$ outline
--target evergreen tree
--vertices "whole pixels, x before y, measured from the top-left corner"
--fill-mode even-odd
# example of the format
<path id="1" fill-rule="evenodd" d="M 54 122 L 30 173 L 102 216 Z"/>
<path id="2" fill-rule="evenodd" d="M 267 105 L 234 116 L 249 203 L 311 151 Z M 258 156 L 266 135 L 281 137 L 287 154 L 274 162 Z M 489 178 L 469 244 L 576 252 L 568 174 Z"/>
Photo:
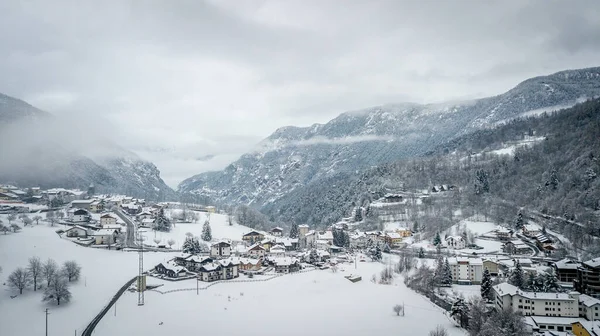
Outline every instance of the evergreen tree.
<path id="1" fill-rule="evenodd" d="M 556 190 L 558 186 L 559 182 L 558 175 L 556 168 L 552 168 L 550 175 L 550 179 L 548 182 L 548 184 L 551 189 L 552 190 Z"/>
<path id="2" fill-rule="evenodd" d="M 333 238 L 333 244 L 334 246 L 343 247 L 345 244 L 345 238 L 344 233 L 342 230 L 338 229 L 334 229 L 332 232 Z"/>
<path id="3" fill-rule="evenodd" d="M 193 254 L 197 254 L 202 252 L 202 250 L 199 241 L 196 237 L 188 237 L 190 236 L 186 237 L 184 242 L 182 246 L 182 249 L 183 253 Z"/>
<path id="4" fill-rule="evenodd" d="M 386 253 L 390 253 L 391 251 L 390 247 L 386 242 L 383 246 L 382 251 Z"/>
<path id="5" fill-rule="evenodd" d="M 492 289 L 493 283 L 489 269 L 488 271 L 487 267 L 483 273 L 480 289 L 482 298 L 487 301 L 493 300 L 492 299 Z"/>
<path id="6" fill-rule="evenodd" d="M 319 261 L 319 257 L 317 252 L 315 248 L 311 249 L 309 256 L 309 263 L 314 264 L 314 263 Z"/>
<path id="7" fill-rule="evenodd" d="M 514 270 L 512 271 L 508 282 L 513 285 L 521 289 L 524 289 L 525 283 L 524 272 L 520 264 L 517 259 L 516 264 Z"/>
<path id="8" fill-rule="evenodd" d="M 208 242 L 212 240 L 212 231 L 211 229 L 209 220 L 206 220 L 204 224 L 203 225 L 202 233 L 201 237 L 204 241 Z"/>
<path id="9" fill-rule="evenodd" d="M 362 207 L 358 207 L 356 208 L 355 209 L 354 221 L 356 222 L 361 222 L 363 219 L 362 211 L 363 211 Z"/>
<path id="10" fill-rule="evenodd" d="M 350 246 L 350 237 L 348 232 L 347 231 L 343 231 L 343 236 L 344 242 L 343 246 L 347 248 L 351 247 Z"/>
<path id="11" fill-rule="evenodd" d="M 541 231 L 542 234 L 547 235 L 547 232 L 545 224 L 544 224 Z"/>
<path id="12" fill-rule="evenodd" d="M 413 233 L 419 232 L 420 228 L 419 224 L 416 220 L 413 225 Z"/>
<path id="13" fill-rule="evenodd" d="M 439 232 L 437 232 L 433 240 L 433 245 L 437 246 L 442 244 L 441 238 Z"/>
<path id="14" fill-rule="evenodd" d="M 370 254 L 371 258 L 375 261 L 378 261 L 382 259 L 382 253 L 381 249 L 378 244 L 376 247 L 371 249 Z"/>
<path id="15" fill-rule="evenodd" d="M 422 246 L 418 251 L 418 258 L 422 259 L 423 258 L 425 257 L 425 252 Z"/>
<path id="16" fill-rule="evenodd" d="M 559 288 L 558 280 L 555 275 L 551 274 L 545 271 L 543 275 L 541 275 L 543 283 L 542 287 L 542 291 L 545 292 L 552 292 L 559 291 L 560 287 Z"/>
<path id="17" fill-rule="evenodd" d="M 162 208 L 160 208 L 155 219 L 154 224 L 154 230 L 164 232 L 169 232 L 171 229 L 171 223 L 169 219 L 165 216 L 164 211 Z"/>
<path id="18" fill-rule="evenodd" d="M 450 287 L 451 286 L 452 286 L 453 279 L 451 269 L 447 257 L 444 262 L 444 269 L 442 281 L 442 285 Z"/>
<path id="19" fill-rule="evenodd" d="M 530 272 L 528 274 L 526 283 L 525 288 L 530 291 L 537 292 L 539 291 L 539 289 L 536 282 L 537 280 L 535 274 Z"/>
<path id="20" fill-rule="evenodd" d="M 294 224 L 292 224 L 289 235 L 290 238 L 298 238 L 299 236 L 299 231 L 298 226 L 295 222 Z"/>
<path id="21" fill-rule="evenodd" d="M 518 230 L 522 229 L 524 226 L 524 222 L 523 215 L 521 210 L 520 209 L 515 220 L 515 228 Z"/>

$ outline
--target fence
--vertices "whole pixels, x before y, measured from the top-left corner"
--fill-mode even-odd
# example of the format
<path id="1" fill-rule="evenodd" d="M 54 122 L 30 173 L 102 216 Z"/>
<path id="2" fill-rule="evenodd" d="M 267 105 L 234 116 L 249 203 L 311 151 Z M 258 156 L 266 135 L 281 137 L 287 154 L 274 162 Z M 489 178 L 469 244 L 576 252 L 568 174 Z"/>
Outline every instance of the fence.
<path id="1" fill-rule="evenodd" d="M 278 274 L 267 278 L 259 279 L 247 279 L 241 280 L 243 279 L 233 280 L 221 280 L 213 282 L 203 287 L 186 288 L 176 289 L 166 291 L 162 291 L 155 289 L 151 290 L 162 294 L 167 294 L 176 292 L 191 291 L 202 290 L 206 290 L 211 287 L 218 284 L 225 283 L 230 283 L 253 282 L 262 282 L 271 280 L 278 277 L 282 276 L 284 274 Z"/>

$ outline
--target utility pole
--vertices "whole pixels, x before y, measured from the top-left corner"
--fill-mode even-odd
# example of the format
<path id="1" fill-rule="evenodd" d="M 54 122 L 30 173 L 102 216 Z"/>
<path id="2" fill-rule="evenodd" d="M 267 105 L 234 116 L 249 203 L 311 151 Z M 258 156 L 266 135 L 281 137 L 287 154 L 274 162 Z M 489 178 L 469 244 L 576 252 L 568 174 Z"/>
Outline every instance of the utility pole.
<path id="1" fill-rule="evenodd" d="M 48 316 L 50 313 L 49 314 L 49 310 L 47 307 L 45 310 L 46 319 L 45 317 L 45 335 L 48 336 Z"/>
<path id="2" fill-rule="evenodd" d="M 199 280 L 196 276 L 197 284 L 197 295 L 199 295 Z"/>
<path id="3" fill-rule="evenodd" d="M 143 236 L 138 232 L 140 244 L 139 255 L 139 265 L 138 286 L 138 306 L 140 306 L 144 305 L 144 292 L 145 288 L 142 287 L 145 286 L 145 285 L 143 277 Z"/>

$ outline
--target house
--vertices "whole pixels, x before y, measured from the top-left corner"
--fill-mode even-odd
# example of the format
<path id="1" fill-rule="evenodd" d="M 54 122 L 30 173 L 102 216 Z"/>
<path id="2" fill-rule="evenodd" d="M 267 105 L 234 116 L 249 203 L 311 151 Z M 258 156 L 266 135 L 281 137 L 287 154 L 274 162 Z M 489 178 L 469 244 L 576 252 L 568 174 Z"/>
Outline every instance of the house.
<path id="1" fill-rule="evenodd" d="M 247 254 L 250 256 L 257 258 L 261 258 L 265 256 L 266 252 L 266 250 L 261 243 L 256 243 L 254 244 L 248 248 Z"/>
<path id="2" fill-rule="evenodd" d="M 95 201 L 96 200 L 75 200 L 71 202 L 71 208 L 76 208 L 81 209 L 90 210 L 91 203 Z"/>
<path id="3" fill-rule="evenodd" d="M 509 240 L 512 238 L 513 232 L 511 229 L 506 228 L 502 227 L 498 227 L 493 231 L 496 235 L 498 239 L 503 240 Z"/>
<path id="4" fill-rule="evenodd" d="M 600 336 L 600 321 L 579 321 L 572 323 L 572 334 L 578 336 Z"/>
<path id="5" fill-rule="evenodd" d="M 384 236 L 384 240 L 386 244 L 387 244 L 391 247 L 395 247 L 401 244 L 402 240 L 402 236 L 399 233 L 395 232 L 386 232 Z"/>
<path id="6" fill-rule="evenodd" d="M 155 219 L 151 218 L 145 218 L 147 219 L 142 219 L 142 220 L 139 226 L 140 227 L 150 228 L 153 227 Z"/>
<path id="7" fill-rule="evenodd" d="M 277 237 L 281 237 L 283 234 L 283 229 L 279 227 L 274 227 L 276 228 L 271 229 L 270 234 Z"/>
<path id="8" fill-rule="evenodd" d="M 138 221 L 142 221 L 144 219 L 153 219 L 154 215 L 151 212 L 147 211 L 143 211 L 136 215 L 136 218 Z"/>
<path id="9" fill-rule="evenodd" d="M 403 201 L 403 196 L 398 194 L 386 194 L 383 198 L 383 202 L 388 203 L 399 203 Z"/>
<path id="10" fill-rule="evenodd" d="M 87 238 L 88 234 L 88 229 L 82 226 L 77 225 L 75 226 L 68 228 L 70 229 L 65 230 L 67 237 L 82 237 Z"/>
<path id="11" fill-rule="evenodd" d="M 465 239 L 461 236 L 450 236 L 446 237 L 446 243 L 449 248 L 458 249 L 463 249 L 466 247 L 466 243 Z"/>
<path id="12" fill-rule="evenodd" d="M 110 214 L 105 214 L 100 217 L 100 225 L 102 226 L 113 225 L 111 226 L 117 225 L 117 218 Z"/>
<path id="13" fill-rule="evenodd" d="M 316 240 L 314 245 L 315 245 L 316 248 L 322 250 L 328 250 L 331 245 L 329 241 L 325 240 Z"/>
<path id="14" fill-rule="evenodd" d="M 11 192 L 0 192 L 0 200 L 11 201 L 16 201 L 20 198 L 17 195 Z"/>
<path id="15" fill-rule="evenodd" d="M 350 235 L 349 234 L 350 242 L 350 247 L 356 249 L 365 248 L 367 245 L 367 236 L 363 233 L 365 232 L 356 231 L 356 232 Z"/>
<path id="16" fill-rule="evenodd" d="M 330 244 L 333 243 L 333 234 L 331 230 L 327 230 L 327 231 L 320 233 L 318 233 L 317 238 L 319 240 L 324 240 L 329 242 Z"/>
<path id="17" fill-rule="evenodd" d="M 592 297 L 600 299 L 600 257 L 583 262 L 578 268 L 577 273 L 577 277 L 574 281 L 574 286 L 576 290 L 583 294 L 586 294 Z"/>
<path id="18" fill-rule="evenodd" d="M 181 266 L 185 266 L 189 270 L 195 272 L 199 270 L 201 266 L 208 263 L 213 263 L 214 259 L 208 256 L 190 255 L 186 257 L 177 257 L 172 260 L 176 263 Z"/>
<path id="19" fill-rule="evenodd" d="M 551 240 L 545 235 L 540 233 L 540 234 L 535 235 L 536 244 L 538 248 L 544 251 L 548 250 L 553 249 L 552 240 Z"/>
<path id="20" fill-rule="evenodd" d="M 564 336 L 571 335 L 572 328 L 572 324 L 582 320 L 575 317 L 563 317 L 541 316 L 525 316 L 525 321 L 531 328 L 535 335 L 552 336 Z"/>
<path id="21" fill-rule="evenodd" d="M 210 254 L 211 257 L 226 258 L 231 256 L 231 244 L 227 242 L 222 241 L 211 245 L 211 249 Z"/>
<path id="22" fill-rule="evenodd" d="M 211 213 L 216 213 L 216 207 L 214 206 L 207 206 L 205 207 L 206 211 L 206 212 Z"/>
<path id="23" fill-rule="evenodd" d="M 300 266 L 298 260 L 294 258 L 287 257 L 285 258 L 278 258 L 272 259 L 272 261 L 275 267 L 275 271 L 278 273 L 288 273 L 297 272 L 300 268 Z"/>
<path id="24" fill-rule="evenodd" d="M 493 286 L 495 308 L 499 310 L 510 310 L 521 313 L 525 316 L 540 316 L 563 317 L 579 317 L 579 292 L 561 293 L 542 293 L 522 291 L 517 287 L 507 283 L 502 283 L 497 285 Z"/>
<path id="25" fill-rule="evenodd" d="M 286 248 L 282 245 L 276 245 L 272 247 L 271 248 L 269 252 L 272 255 L 276 257 L 283 257 L 285 256 Z"/>
<path id="26" fill-rule="evenodd" d="M 408 237 L 410 237 L 412 234 L 411 230 L 409 228 L 401 227 L 396 229 L 396 232 L 402 236 L 403 238 Z"/>
<path id="27" fill-rule="evenodd" d="M 78 209 L 72 212 L 71 222 L 88 222 L 91 220 L 91 216 L 89 212 L 83 209 Z"/>
<path id="28" fill-rule="evenodd" d="M 94 213 L 98 213 L 104 211 L 104 202 L 100 200 L 95 200 L 90 203 L 89 210 Z"/>
<path id="29" fill-rule="evenodd" d="M 133 202 L 128 202 L 130 203 L 125 203 L 121 205 L 121 207 L 123 210 L 125 212 L 130 215 L 136 215 L 142 212 L 142 206 Z"/>
<path id="30" fill-rule="evenodd" d="M 209 282 L 220 280 L 225 280 L 232 279 L 239 276 L 238 271 L 238 264 L 237 264 L 231 260 L 219 260 L 221 261 L 209 263 L 202 265 L 198 271 L 198 279 L 202 281 Z"/>
<path id="31" fill-rule="evenodd" d="M 154 268 L 157 273 L 166 275 L 167 277 L 174 278 L 179 278 L 179 277 L 187 275 L 187 271 L 185 267 L 178 265 L 175 263 L 171 261 L 168 262 L 159 264 Z"/>
<path id="32" fill-rule="evenodd" d="M 264 238 L 260 243 L 266 251 L 267 252 L 269 252 L 270 248 L 276 244 L 274 240 L 269 238 Z M 250 245 L 253 246 L 254 244 Z"/>
<path id="33" fill-rule="evenodd" d="M 96 246 L 97 245 L 111 245 L 115 243 L 116 239 L 118 233 L 117 230 L 107 229 L 101 229 L 93 232 L 90 235 L 94 237 Z"/>
<path id="34" fill-rule="evenodd" d="M 304 237 L 303 242 L 304 240 L 304 247 L 314 247 L 316 244 L 317 238 L 317 234 L 315 230 L 310 230 L 302 237 Z"/>
<path id="35" fill-rule="evenodd" d="M 293 251 L 297 250 L 298 246 L 298 239 L 296 238 L 276 238 L 275 243 L 279 245 L 283 245 L 286 249 L 288 251 Z"/>
<path id="36" fill-rule="evenodd" d="M 525 236 L 533 238 L 534 237 L 541 233 L 541 230 L 539 226 L 535 224 L 527 224 L 523 226 L 522 231 Z"/>
<path id="37" fill-rule="evenodd" d="M 559 282 L 572 283 L 577 277 L 577 270 L 580 265 L 582 265 L 578 262 L 566 258 L 553 263 L 552 266 L 554 273 L 558 279 Z"/>
<path id="38" fill-rule="evenodd" d="M 480 284 L 482 279 L 483 271 L 483 260 L 479 258 L 455 257 L 447 259 L 450 266 L 452 273 L 452 279 L 454 283 L 466 285 L 476 284 Z"/>
<path id="39" fill-rule="evenodd" d="M 506 242 L 503 246 L 503 250 L 505 253 L 519 255 L 530 254 L 533 252 L 531 248 L 531 247 L 526 244 L 521 240 L 513 240 Z"/>
<path id="40" fill-rule="evenodd" d="M 247 233 L 242 236 L 242 240 L 248 243 L 249 244 L 254 244 L 263 240 L 264 239 L 264 235 L 263 234 L 253 230 L 248 233 Z"/>
<path id="41" fill-rule="evenodd" d="M 377 245 L 385 243 L 384 235 L 379 231 L 368 231 L 370 232 L 365 232 L 367 239 L 368 244 Z"/>
<path id="42" fill-rule="evenodd" d="M 256 271 L 261 269 L 262 263 L 262 259 L 246 258 L 239 258 L 239 264 L 238 268 L 239 270 L 248 271 Z"/>
<path id="43" fill-rule="evenodd" d="M 600 320 L 600 300 L 585 294 L 581 294 L 579 298 L 579 316 L 591 321 L 596 320 Z"/>
<path id="44" fill-rule="evenodd" d="M 484 259 L 482 263 L 483 269 L 485 272 L 486 268 L 492 276 L 496 276 L 498 275 L 500 270 L 499 265 L 499 263 L 493 260 L 488 259 Z"/>

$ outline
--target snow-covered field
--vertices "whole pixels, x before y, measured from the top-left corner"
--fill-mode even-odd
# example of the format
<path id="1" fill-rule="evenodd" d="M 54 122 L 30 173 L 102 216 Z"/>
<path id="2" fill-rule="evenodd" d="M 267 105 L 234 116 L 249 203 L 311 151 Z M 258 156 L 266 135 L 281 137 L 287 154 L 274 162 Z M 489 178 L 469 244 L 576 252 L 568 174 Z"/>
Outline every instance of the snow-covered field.
<path id="1" fill-rule="evenodd" d="M 196 236 L 201 237 L 203 225 L 206 219 L 207 213 L 197 212 L 199 215 L 199 220 L 194 223 L 176 223 L 170 232 L 155 232 L 150 229 L 140 229 L 140 231 L 145 238 L 146 243 L 152 243 L 155 237 L 161 240 L 161 243 L 165 243 L 172 238 L 176 242 L 173 248 L 180 249 L 186 237 L 186 233 L 189 232 Z M 222 214 L 210 214 L 210 223 L 213 239 L 214 240 L 224 239 L 241 240 L 243 234 L 247 233 L 253 229 L 235 223 L 231 227 L 228 223 L 227 216 Z"/>
<path id="2" fill-rule="evenodd" d="M 401 279 L 397 279 L 395 285 L 381 285 L 370 282 L 371 275 L 379 272 L 384 265 L 377 263 L 358 263 L 358 271 L 350 264 L 340 267 L 346 270 L 333 273 L 329 270 L 287 275 L 265 282 L 222 283 L 200 291 L 198 296 L 194 290 L 165 294 L 146 292 L 146 304 L 141 307 L 137 306 L 137 294 L 128 292 L 119 300 L 116 315 L 111 311 L 97 327 L 95 335 L 138 335 L 153 336 L 190 334 L 190 330 L 205 334 L 253 336 L 280 332 L 289 336 L 302 335 L 371 335 L 395 333 L 402 330 L 411 335 L 425 335 L 438 324 L 445 326 L 451 335 L 465 335 L 462 331 L 456 328 L 441 309 L 403 285 Z M 194 280 L 166 284 L 165 290 L 177 287 L 188 288 L 196 286 Z M 392 310 L 392 306 L 403 303 L 406 308 L 406 316 L 398 318 Z M 342 277 L 350 273 L 362 275 L 363 280 L 354 284 Z"/>
<path id="3" fill-rule="evenodd" d="M 49 325 L 49 335 L 73 335 L 76 329 L 79 333 L 103 307 L 123 284 L 138 273 L 138 253 L 114 251 L 81 247 L 65 239 L 59 238 L 55 231 L 63 226 L 50 227 L 41 221 L 39 226 L 27 227 L 17 233 L 0 234 L 0 265 L 3 270 L 0 276 L 0 335 L 44 335 L 44 309 L 50 308 Z M 67 260 L 75 260 L 83 266 L 81 281 L 72 284 L 71 290 L 73 297 L 70 303 L 58 306 L 42 302 L 42 292 L 28 289 L 21 295 L 11 300 L 10 296 L 19 293 L 8 286 L 7 279 L 10 273 L 18 267 L 26 267 L 28 259 L 33 256 L 38 256 L 44 261 L 49 257 L 61 263 Z M 173 254 L 161 253 L 146 253 L 144 258 L 148 269 L 158 263 L 171 258 Z M 1 219 L 7 224 L 6 216 Z M 23 225 L 17 220 L 18 225 Z"/>
<path id="4" fill-rule="evenodd" d="M 469 230 L 478 236 L 482 235 L 486 233 L 494 230 L 497 226 L 497 225 L 491 222 L 481 221 L 471 218 L 460 221 L 458 224 L 453 226 L 449 229 L 447 231 L 448 234 L 453 234 L 459 227 L 463 227 Z"/>

